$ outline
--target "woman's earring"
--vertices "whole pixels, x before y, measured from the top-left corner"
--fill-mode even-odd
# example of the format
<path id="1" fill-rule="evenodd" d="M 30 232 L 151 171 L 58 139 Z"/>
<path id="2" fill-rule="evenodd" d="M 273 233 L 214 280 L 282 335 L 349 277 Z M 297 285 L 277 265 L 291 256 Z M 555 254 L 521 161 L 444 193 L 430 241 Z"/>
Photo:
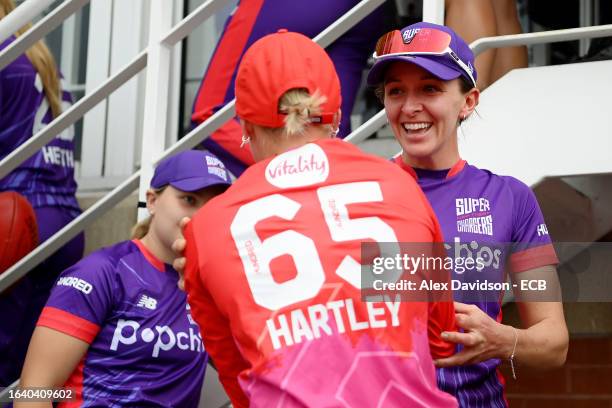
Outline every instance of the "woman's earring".
<path id="1" fill-rule="evenodd" d="M 242 136 L 240 148 L 243 148 L 246 144 L 250 143 L 250 137 L 243 134 Z"/>
<path id="2" fill-rule="evenodd" d="M 332 139 L 333 138 L 337 137 L 337 136 L 339 132 L 339 127 L 335 128 L 330 134 Z"/>

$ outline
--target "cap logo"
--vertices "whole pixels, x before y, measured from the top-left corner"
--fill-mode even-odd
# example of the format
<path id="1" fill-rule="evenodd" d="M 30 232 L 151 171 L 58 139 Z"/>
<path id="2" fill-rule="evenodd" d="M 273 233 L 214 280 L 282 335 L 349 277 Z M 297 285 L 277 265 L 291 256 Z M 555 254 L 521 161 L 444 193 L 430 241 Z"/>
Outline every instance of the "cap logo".
<path id="1" fill-rule="evenodd" d="M 418 33 L 420 30 L 420 28 L 411 28 L 413 29 L 408 29 L 403 32 L 402 35 L 403 40 L 405 44 L 410 44 L 414 38 Z"/>
<path id="2" fill-rule="evenodd" d="M 327 179 L 329 174 L 329 161 L 324 151 L 317 144 L 309 143 L 300 148 L 288 151 L 276 157 L 270 162 L 266 168 L 265 175 L 267 181 L 271 184 L 279 188 L 285 188 L 305 186 L 321 183 Z"/>
<path id="3" fill-rule="evenodd" d="M 214 157 L 206 156 L 206 162 L 208 170 L 208 173 L 217 176 L 225 181 L 229 181 L 229 177 L 224 165 L 218 158 Z"/>

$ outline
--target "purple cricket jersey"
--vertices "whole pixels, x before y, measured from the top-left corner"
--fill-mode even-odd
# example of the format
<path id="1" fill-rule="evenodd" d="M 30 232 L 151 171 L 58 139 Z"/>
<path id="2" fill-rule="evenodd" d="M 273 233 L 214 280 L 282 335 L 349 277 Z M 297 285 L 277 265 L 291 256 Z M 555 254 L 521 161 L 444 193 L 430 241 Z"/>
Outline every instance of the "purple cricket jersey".
<path id="1" fill-rule="evenodd" d="M 69 127 L 0 181 L 0 191 L 11 190 L 21 193 L 28 199 L 34 208 L 49 206 L 61 206 L 80 210 L 75 195 L 77 187 L 74 177 L 74 146 L 73 142 L 74 132 L 73 127 Z M 2 159 L 34 135 L 53 119 L 43 88 L 41 79 L 24 53 L 0 71 L 0 159 Z M 71 95 L 64 90 L 62 97 L 62 107 L 64 111 L 71 106 Z M 16 39 L 12 35 L 0 45 L 0 51 Z"/>
<path id="2" fill-rule="evenodd" d="M 204 349 L 199 328 L 191 316 L 185 293 L 177 288 L 178 274 L 174 269 L 154 257 L 139 240 L 122 242 L 95 252 L 61 274 L 42 313 L 37 325 L 51 328 L 75 337 L 90 344 L 87 352 L 64 386 L 76 389 L 77 399 L 60 406 L 68 407 L 85 406 L 89 407 L 134 406 L 198 407 L 199 400 L 208 356 Z"/>
<path id="3" fill-rule="evenodd" d="M 489 281 L 505 282 L 508 273 L 518 273 L 558 262 L 541 210 L 533 193 L 528 186 L 513 177 L 497 175 L 470 165 L 462 160 L 449 170 L 430 170 L 414 169 L 407 165 L 399 157 L 394 161 L 416 178 L 428 199 L 438 219 L 451 256 L 482 256 L 485 261 L 483 270 L 459 273 L 455 270 L 451 279 L 463 282 L 473 282 L 476 278 Z M 472 365 L 437 369 L 438 387 L 456 396 L 461 407 L 507 407 L 504 391 L 504 380 L 498 368 L 501 362 L 498 358 Z M 476 299 L 472 291 L 468 299 L 455 299 L 467 303 L 475 304 L 495 320 L 501 321 L 501 298 L 504 293 L 495 293 L 494 302 L 490 296 L 483 300 Z M 457 352 L 462 349 L 458 344 Z"/>

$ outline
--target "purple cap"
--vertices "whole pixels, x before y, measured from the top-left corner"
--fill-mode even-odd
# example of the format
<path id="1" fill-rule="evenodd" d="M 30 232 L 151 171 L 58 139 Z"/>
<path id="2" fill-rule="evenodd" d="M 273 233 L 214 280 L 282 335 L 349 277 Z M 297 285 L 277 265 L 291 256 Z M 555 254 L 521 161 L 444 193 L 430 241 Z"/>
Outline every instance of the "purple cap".
<path id="1" fill-rule="evenodd" d="M 391 55 L 377 58 L 367 77 L 367 82 L 369 86 L 377 85 L 383 82 L 385 72 L 390 63 L 398 61 L 412 63 L 424 69 L 440 79 L 445 80 L 452 80 L 463 75 L 472 84 L 472 80 L 467 73 L 449 54 L 444 55 L 420 55 L 416 56 L 402 55 Z M 428 28 L 443 31 L 449 34 L 451 38 L 449 47 L 454 53 L 465 65 L 471 71 L 474 81 L 477 79 L 477 73 L 474 66 L 474 54 L 466 42 L 450 28 L 446 26 L 425 22 L 420 22 L 406 27 L 401 30 L 402 38 L 408 38 L 412 40 L 418 33 L 418 29 Z"/>
<path id="2" fill-rule="evenodd" d="M 151 181 L 151 187 L 157 189 L 165 186 L 169 184 L 175 188 L 182 191 L 191 192 L 215 185 L 222 185 L 229 186 L 231 183 L 231 177 L 224 165 L 218 158 L 208 151 L 196 150 L 188 150 L 169 157 L 160 162 L 155 169 L 154 175 Z"/>

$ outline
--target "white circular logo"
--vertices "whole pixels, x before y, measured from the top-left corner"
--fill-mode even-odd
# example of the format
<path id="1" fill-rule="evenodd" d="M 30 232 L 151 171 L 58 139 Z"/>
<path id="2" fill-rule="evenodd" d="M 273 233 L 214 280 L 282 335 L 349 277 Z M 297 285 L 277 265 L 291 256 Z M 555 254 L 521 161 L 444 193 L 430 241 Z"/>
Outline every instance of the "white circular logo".
<path id="1" fill-rule="evenodd" d="M 287 188 L 311 185 L 323 182 L 328 178 L 329 172 L 329 161 L 324 151 L 316 144 L 310 143 L 298 148 L 284 153 L 274 158 L 267 166 L 265 172 L 266 180 L 271 184 L 280 188 Z"/>

